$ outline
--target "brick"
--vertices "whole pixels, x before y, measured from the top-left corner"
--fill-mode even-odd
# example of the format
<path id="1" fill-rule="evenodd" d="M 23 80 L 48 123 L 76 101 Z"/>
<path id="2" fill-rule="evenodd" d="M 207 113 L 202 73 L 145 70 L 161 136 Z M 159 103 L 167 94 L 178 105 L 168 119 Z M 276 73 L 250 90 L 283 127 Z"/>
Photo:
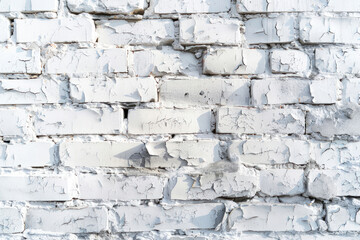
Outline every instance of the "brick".
<path id="1" fill-rule="evenodd" d="M 360 187 L 358 181 L 359 172 L 355 170 L 348 169 L 346 170 L 311 170 L 308 176 L 307 183 L 308 181 L 308 192 L 310 196 L 320 199 L 331 199 L 335 197 L 346 196 L 360 196 Z"/>
<path id="2" fill-rule="evenodd" d="M 217 49 L 210 49 L 205 55 L 203 59 L 203 73 L 212 75 L 247 74 L 261 74 L 265 72 L 267 63 L 267 51 L 265 50 L 252 49 L 234 48 L 221 48 Z"/>
<path id="3" fill-rule="evenodd" d="M 0 122 L 2 123 L 0 126 L 0 136 L 22 136 L 28 132 L 30 115 L 23 109 L 0 109 Z"/>
<path id="4" fill-rule="evenodd" d="M 311 134 L 320 135 L 327 138 L 332 138 L 337 135 L 360 135 L 360 126 L 357 124 L 360 118 L 359 110 L 360 112 L 359 106 L 349 105 L 350 106 L 345 105 L 340 107 L 332 106 L 311 109 L 308 113 L 306 117 L 306 133 Z"/>
<path id="5" fill-rule="evenodd" d="M 360 104 L 360 79 L 355 78 L 352 78 L 348 79 L 343 79 L 342 82 L 343 87 L 342 96 L 342 101 L 346 104 L 352 103 L 355 104 Z"/>
<path id="6" fill-rule="evenodd" d="M 358 36 L 358 27 L 356 26 L 360 24 L 360 18 L 348 17 L 310 17 L 305 17 L 300 19 L 300 40 L 305 43 L 332 43 L 355 44 L 359 44 L 360 40 Z"/>
<path id="7" fill-rule="evenodd" d="M 238 171 L 229 173 L 230 172 L 220 173 L 209 173 L 201 175 L 186 175 L 176 178 L 176 182 L 174 186 L 171 190 L 171 194 L 170 195 L 171 199 L 182 200 L 210 200 L 222 197 L 233 198 L 244 197 L 251 198 L 260 190 L 259 183 L 259 175 L 257 171 L 252 169 L 248 169 L 245 167 L 240 167 Z"/>
<path id="8" fill-rule="evenodd" d="M 250 81 L 246 79 L 191 79 L 187 80 L 167 80 L 162 83 L 160 89 L 160 100 L 164 105 L 165 107 L 182 106 L 192 106 L 215 105 L 238 106 L 245 106 L 249 105 L 250 95 Z"/>
<path id="9" fill-rule="evenodd" d="M 269 196 L 285 196 L 283 195 L 289 196 L 300 195 L 305 192 L 305 185 L 304 170 L 300 169 L 269 169 L 260 171 L 260 188 L 261 192 Z"/>
<path id="10" fill-rule="evenodd" d="M 305 128 L 305 115 L 303 111 L 296 109 L 263 109 L 231 108 L 221 108 L 218 110 L 216 126 L 217 133 L 231 133 L 254 134 L 272 133 L 289 134 L 293 133 L 298 134 L 304 134 Z"/>
<path id="11" fill-rule="evenodd" d="M 138 51 L 134 52 L 134 69 L 137 76 L 145 77 L 150 75 L 155 76 L 162 76 L 167 74 L 172 75 L 182 75 L 197 76 L 200 74 L 200 70 L 198 61 L 192 53 L 183 52 L 174 50 L 170 47 L 163 47 L 162 50 L 146 50 Z"/>
<path id="12" fill-rule="evenodd" d="M 10 31 L 11 27 L 10 20 L 2 16 L 0 16 L 0 42 L 4 42 L 8 40 L 10 37 Z"/>
<path id="13" fill-rule="evenodd" d="M 347 166 L 348 165 L 351 169 L 352 167 L 360 164 L 360 143 L 358 142 L 348 142 L 350 143 L 342 144 L 336 144 L 337 150 L 339 154 L 339 158 L 334 158 L 334 160 L 340 160 L 339 165 Z M 316 159 L 317 161 L 318 163 L 318 159 Z"/>
<path id="14" fill-rule="evenodd" d="M 129 15 L 136 14 L 143 11 L 145 7 L 145 1 L 141 0 L 124 0 L 120 1 L 114 0 L 103 1 L 95 0 L 67 0 L 67 5 L 70 11 L 77 13 L 83 12 L 94 13 L 117 14 L 122 14 Z"/>
<path id="15" fill-rule="evenodd" d="M 266 233 L 264 233 L 243 232 L 241 235 L 241 239 L 244 240 L 254 240 L 252 239 L 260 240 L 277 239 L 275 238 L 282 239 L 294 239 L 291 235 L 296 235 L 295 239 L 308 240 L 353 240 L 354 235 L 353 237 L 351 234 L 344 232 L 340 232 L 336 233 L 336 235 L 329 233 L 324 232 L 320 233 L 303 233 L 297 232 L 296 234 L 288 233 L 283 233 L 279 232 L 274 235 L 274 236 L 269 238 L 269 234 L 265 232 Z"/>
<path id="16" fill-rule="evenodd" d="M 326 209 L 327 213 L 326 220 L 328 224 L 328 231 L 332 232 L 345 231 L 360 231 L 359 220 L 360 222 L 359 205 L 357 199 L 349 199 L 337 204 L 330 204 L 332 203 L 326 205 Z"/>
<path id="17" fill-rule="evenodd" d="M 64 174 L 60 174 L 54 175 L 46 174 L 28 175 L 4 174 L 0 176 L 0 200 L 4 201 L 8 200 L 23 201 L 64 201 L 73 199 L 74 187 L 74 183 L 73 179 L 69 176 Z"/>
<path id="18" fill-rule="evenodd" d="M 345 152 L 349 151 L 345 145 L 338 142 L 327 142 L 313 141 L 309 144 L 311 144 L 311 159 L 313 159 L 316 163 L 318 165 L 323 169 L 335 169 L 339 167 L 342 163 L 347 164 L 353 164 L 353 162 L 349 162 L 353 159 L 340 159 L 340 153 L 343 147 Z M 356 155 L 353 156 L 354 164 L 356 164 Z M 356 144 L 355 146 L 354 144 L 355 149 L 357 148 Z M 349 154 L 353 154 L 350 151 Z M 347 144 L 351 144 L 353 143 L 349 143 Z"/>
<path id="19" fill-rule="evenodd" d="M 287 0 L 289 1 L 277 0 L 268 1 L 260 0 L 237 0 L 237 9 L 239 13 L 256 13 L 279 12 L 322 12 L 326 11 L 331 12 L 360 12 L 360 3 L 356 1 L 352 0 L 333 0 L 329 1 L 315 0 L 310 1 L 296 0 Z"/>
<path id="20" fill-rule="evenodd" d="M 112 73 L 127 72 L 127 53 L 125 49 L 118 48 L 114 49 L 80 49 L 73 51 L 69 50 L 63 53 L 59 53 L 54 56 L 49 58 L 46 63 L 45 68 L 46 73 L 53 74 L 75 74 L 98 73 Z"/>
<path id="21" fill-rule="evenodd" d="M 0 12 L 23 12 L 27 13 L 40 12 L 56 12 L 58 9 L 58 1 L 56 0 L 19 0 L 15 1 L 9 0 L 2 0 L 0 4 Z"/>
<path id="22" fill-rule="evenodd" d="M 239 205 L 239 207 L 232 210 L 229 216 L 228 221 L 233 230 L 242 231 L 274 231 L 281 232 L 285 231 L 304 232 L 316 230 L 318 229 L 318 219 L 321 219 L 321 213 L 322 209 L 320 203 L 319 205 L 315 204 L 311 206 L 297 204 L 257 203 L 245 203 Z"/>
<path id="23" fill-rule="evenodd" d="M 175 28 L 173 20 L 163 19 L 151 19 L 149 20 L 144 20 L 136 22 L 131 22 L 123 20 L 118 20 L 104 21 L 97 23 L 97 33 L 99 37 L 98 42 L 104 44 L 110 44 L 123 46 L 126 45 L 154 45 L 167 44 L 172 43 L 175 39 Z"/>
<path id="24" fill-rule="evenodd" d="M 76 208 L 70 209 L 52 209 L 32 208 L 28 209 L 26 220 L 26 230 L 36 230 L 52 232 L 77 233 L 97 233 L 108 229 L 108 215 L 107 211 L 105 207 L 84 207 L 77 209 Z"/>
<path id="25" fill-rule="evenodd" d="M 60 240 L 68 238 L 74 235 L 70 234 L 64 234 L 48 232 L 46 234 L 36 233 L 32 233 L 30 238 L 27 239 L 36 240 L 40 240 L 44 239 L 45 236 L 46 238 L 46 240 Z M 5 239 L 8 240 L 22 240 L 21 237 L 23 236 L 20 236 L 20 239 Z"/>
<path id="26" fill-rule="evenodd" d="M 121 175 L 108 175 L 98 175 L 82 174 L 78 176 L 79 188 L 79 199 L 89 199 L 112 200 L 116 200 L 127 201 L 145 199 L 162 199 L 165 180 L 156 176 L 128 176 L 128 177 Z"/>
<path id="27" fill-rule="evenodd" d="M 0 73 L 6 73 L 13 74 L 20 73 L 37 74 L 41 74 L 41 69 L 40 50 L 35 50 L 29 49 L 29 50 L 18 47 L 9 47 L 7 48 L 0 48 L 0 56 L 2 56 L 0 59 Z"/>
<path id="28" fill-rule="evenodd" d="M 0 79 L 0 105 L 19 104 L 27 104 L 50 103 L 62 103 L 66 101 L 67 95 L 67 83 L 64 81 L 59 81 L 52 79 Z"/>
<path id="29" fill-rule="evenodd" d="M 337 97 L 337 84 L 339 82 L 335 79 L 313 80 L 311 81 L 303 79 L 298 80 L 292 79 L 279 80 L 271 79 L 267 79 L 265 80 L 255 80 L 251 82 L 252 97 L 254 105 L 281 104 L 309 103 L 314 104 L 331 104 L 336 103 Z"/>
<path id="30" fill-rule="evenodd" d="M 14 207 L 0 207 L 0 234 L 18 233 L 23 232 L 24 228 L 24 224 L 22 219 L 20 210 Z"/>
<path id="31" fill-rule="evenodd" d="M 122 102 L 150 102 L 157 101 L 158 97 L 157 88 L 157 83 L 153 77 L 143 78 L 118 78 L 112 79 L 105 77 L 90 78 L 70 78 L 70 96 L 73 101 L 78 103 L 95 102 L 107 102 L 111 103 Z"/>
<path id="32" fill-rule="evenodd" d="M 120 206 L 113 209 L 115 216 L 116 214 L 116 219 L 127 219 L 127 221 L 118 221 L 113 224 L 114 230 L 117 232 L 133 232 L 159 230 L 170 230 L 181 229 L 185 230 L 190 229 L 213 229 L 221 222 L 225 212 L 225 206 L 221 203 L 207 203 L 205 204 L 193 204 L 169 206 Z"/>
<path id="33" fill-rule="evenodd" d="M 189 18 L 180 18 L 180 43 L 183 45 L 210 44 L 235 45 L 239 44 L 243 42 L 243 37 L 240 32 L 241 22 L 237 19 L 225 18 L 217 17 L 206 15 L 193 15 Z"/>
<path id="34" fill-rule="evenodd" d="M 14 24 L 15 34 L 17 43 L 37 42 L 45 44 L 48 43 L 61 43 L 84 42 L 95 42 L 96 38 L 95 31 L 95 26 L 93 20 L 87 17 L 71 17 L 73 18 L 51 19 L 15 19 Z"/>
<path id="35" fill-rule="evenodd" d="M 219 140 L 215 139 L 208 139 L 188 140 L 182 141 L 173 139 L 166 142 L 166 146 L 167 152 L 171 157 L 175 158 L 179 158 L 184 161 L 186 161 L 188 165 L 199 165 L 202 163 L 211 163 L 216 162 L 221 160 L 220 151 L 221 151 L 220 146 Z"/>
<path id="36" fill-rule="evenodd" d="M 231 4 L 231 0 L 224 0 L 220 1 L 214 0 L 188 0 L 184 1 L 172 0 L 151 0 L 150 6 L 154 6 L 154 12 L 159 14 L 178 13 L 186 14 L 195 13 L 211 13 L 226 12 L 230 10 Z"/>
<path id="37" fill-rule="evenodd" d="M 272 73 L 291 74 L 296 74 L 302 76 L 308 76 L 311 72 L 311 62 L 309 57 L 306 53 L 296 50 L 292 50 L 286 49 L 288 50 L 273 50 L 271 54 L 270 62 L 271 68 Z"/>
<path id="38" fill-rule="evenodd" d="M 308 142 L 300 140 L 286 139 L 273 139 L 269 140 L 261 139 L 251 139 L 244 141 L 240 140 L 236 140 L 232 141 L 228 148 L 228 152 L 230 160 L 234 161 L 238 161 L 245 164 L 257 165 L 262 164 L 266 165 L 285 164 L 287 163 L 300 164 L 302 165 L 307 163 L 310 158 L 310 146 Z"/>
<path id="39" fill-rule="evenodd" d="M 91 109 L 71 108 L 61 108 L 57 109 L 43 109 L 35 115 L 35 129 L 37 135 L 44 135 L 89 134 L 118 134 L 122 126 L 123 117 L 123 113 L 122 109 L 98 108 Z"/>
<path id="40" fill-rule="evenodd" d="M 181 140 L 175 140 L 173 139 L 165 142 L 163 141 L 146 142 L 146 149 L 149 155 L 149 159 L 145 163 L 145 167 L 154 168 L 162 167 L 163 168 L 178 168 L 182 166 L 204 166 L 212 164 L 221 161 L 221 153 L 220 144 L 218 140 L 213 139 Z"/>
<path id="41" fill-rule="evenodd" d="M 151 134 L 182 133 L 206 133 L 211 132 L 211 110 L 187 109 L 181 109 L 177 110 L 167 109 L 135 109 L 129 111 L 128 120 L 128 134 Z"/>
<path id="42" fill-rule="evenodd" d="M 208 139 L 201 139 L 197 140 L 188 140 L 184 141 L 180 140 L 161 141 L 147 142 L 146 145 L 140 141 L 130 142 L 62 142 L 59 147 L 59 153 L 62 164 L 66 166 L 77 167 L 145 167 L 152 168 L 165 167 L 179 167 L 184 165 L 193 166 L 197 166 L 217 162 L 221 160 L 220 153 L 220 146 L 218 140 Z"/>
<path id="43" fill-rule="evenodd" d="M 282 16 L 274 17 L 255 18 L 245 21 L 245 32 L 246 42 L 250 44 L 280 43 L 284 43 L 291 42 L 295 40 L 295 31 L 294 24 L 295 26 L 295 21 L 294 17 L 284 15 L 280 15 Z"/>
<path id="44" fill-rule="evenodd" d="M 59 144 L 59 154 L 61 162 L 64 166 L 79 167 L 141 167 L 146 155 L 142 156 L 142 154 L 145 150 L 145 144 L 139 141 L 133 142 L 112 142 L 108 141 L 100 142 L 84 142 L 66 141 Z"/>
<path id="45" fill-rule="evenodd" d="M 24 167 L 40 167 L 56 165 L 55 164 L 57 160 L 55 156 L 55 145 L 51 142 L 29 142 L 24 144 L 17 143 L 13 144 L 4 144 L 0 145 L 0 167 L 17 167 L 19 166 Z"/>
<path id="46" fill-rule="evenodd" d="M 338 48 L 318 48 L 315 52 L 315 62 L 316 66 L 321 73 L 344 74 L 360 74 L 360 63 L 357 59 L 360 53 L 360 49 Z"/>

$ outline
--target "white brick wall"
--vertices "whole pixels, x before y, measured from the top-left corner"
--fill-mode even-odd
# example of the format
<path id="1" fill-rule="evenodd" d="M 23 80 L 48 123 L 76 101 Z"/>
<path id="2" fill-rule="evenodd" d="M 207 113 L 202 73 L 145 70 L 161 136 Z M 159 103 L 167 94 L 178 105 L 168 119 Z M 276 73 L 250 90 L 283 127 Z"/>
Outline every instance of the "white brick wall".
<path id="1" fill-rule="evenodd" d="M 360 1 L 356 0 L 15 0 L 0 0 L 0 240 L 98 240 L 102 239 L 205 240 L 357 240 L 360 230 L 360 186 L 359 182 L 360 152 L 360 78 L 359 43 Z"/>

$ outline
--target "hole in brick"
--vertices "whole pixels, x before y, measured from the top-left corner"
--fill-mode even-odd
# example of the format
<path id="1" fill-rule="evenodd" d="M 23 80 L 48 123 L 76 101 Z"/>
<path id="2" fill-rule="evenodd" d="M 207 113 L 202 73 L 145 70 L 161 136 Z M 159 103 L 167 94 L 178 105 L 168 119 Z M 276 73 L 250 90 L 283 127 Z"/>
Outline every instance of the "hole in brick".
<path id="1" fill-rule="evenodd" d="M 124 119 L 127 119 L 128 117 L 128 113 L 129 109 L 123 109 L 124 115 Z"/>
<path id="2" fill-rule="evenodd" d="M 137 9 L 132 12 L 134 15 L 144 15 L 144 10 L 142 9 Z"/>

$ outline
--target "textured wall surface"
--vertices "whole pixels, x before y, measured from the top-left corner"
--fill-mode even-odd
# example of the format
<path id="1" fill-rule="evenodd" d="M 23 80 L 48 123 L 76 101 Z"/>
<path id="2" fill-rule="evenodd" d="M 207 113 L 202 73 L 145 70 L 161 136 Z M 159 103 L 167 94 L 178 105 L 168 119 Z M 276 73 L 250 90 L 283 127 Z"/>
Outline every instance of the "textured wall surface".
<path id="1" fill-rule="evenodd" d="M 359 239 L 360 223 L 360 50 L 360 1 L 355 0 L 0 0 L 0 239 L 69 240 L 133 239 L 138 240 L 342 240 Z"/>

